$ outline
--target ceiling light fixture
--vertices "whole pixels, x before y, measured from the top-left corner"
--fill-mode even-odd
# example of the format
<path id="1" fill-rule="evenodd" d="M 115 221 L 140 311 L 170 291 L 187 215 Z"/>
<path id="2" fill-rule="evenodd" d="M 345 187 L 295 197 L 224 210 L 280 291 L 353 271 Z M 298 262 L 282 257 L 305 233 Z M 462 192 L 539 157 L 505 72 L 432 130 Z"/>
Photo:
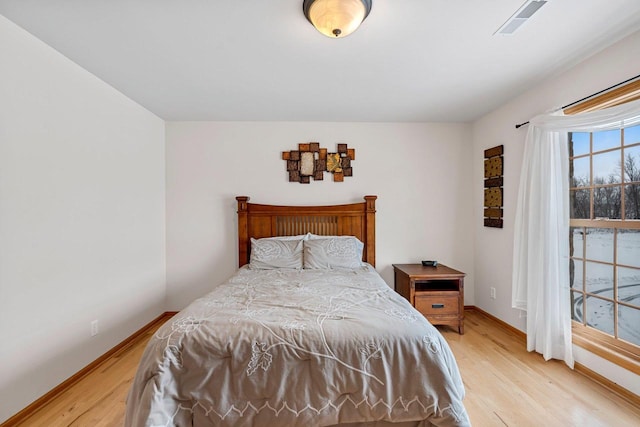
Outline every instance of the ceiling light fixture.
<path id="1" fill-rule="evenodd" d="M 372 0 L 304 0 L 303 5 L 303 11 L 305 16 L 320 33 L 332 38 L 339 38 L 344 37 L 354 32 L 366 18 L 371 10 Z"/>
<path id="2" fill-rule="evenodd" d="M 525 22 L 544 5 L 548 1 L 528 0 L 493 34 L 512 34 Z"/>

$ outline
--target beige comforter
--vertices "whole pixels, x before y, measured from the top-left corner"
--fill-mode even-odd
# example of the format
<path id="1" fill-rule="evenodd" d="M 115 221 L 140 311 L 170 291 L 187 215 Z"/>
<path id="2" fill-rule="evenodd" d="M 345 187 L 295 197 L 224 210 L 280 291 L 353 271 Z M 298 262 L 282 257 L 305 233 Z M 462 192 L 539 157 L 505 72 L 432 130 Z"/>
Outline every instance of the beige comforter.
<path id="1" fill-rule="evenodd" d="M 147 346 L 128 397 L 125 426 L 323 426 L 379 420 L 394 422 L 429 420 L 419 425 L 470 426 L 463 403 L 464 389 L 454 357 L 442 335 L 404 299 L 388 287 L 371 266 L 355 270 L 251 270 L 245 267 L 229 280 L 207 295 L 195 301 L 160 328 Z"/>

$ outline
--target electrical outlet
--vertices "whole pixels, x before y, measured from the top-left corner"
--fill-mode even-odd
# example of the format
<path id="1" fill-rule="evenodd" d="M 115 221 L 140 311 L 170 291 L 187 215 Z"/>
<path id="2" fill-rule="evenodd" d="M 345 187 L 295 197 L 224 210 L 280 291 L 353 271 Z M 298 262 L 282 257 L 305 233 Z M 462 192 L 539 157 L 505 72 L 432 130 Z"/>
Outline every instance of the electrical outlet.
<path id="1" fill-rule="evenodd" d="M 490 287 L 490 298 L 492 299 L 496 299 L 496 288 L 494 287 Z"/>
<path id="2" fill-rule="evenodd" d="M 90 325 L 91 329 L 91 335 L 92 337 L 98 334 L 99 332 L 99 324 L 97 319 L 95 320 L 93 320 Z"/>

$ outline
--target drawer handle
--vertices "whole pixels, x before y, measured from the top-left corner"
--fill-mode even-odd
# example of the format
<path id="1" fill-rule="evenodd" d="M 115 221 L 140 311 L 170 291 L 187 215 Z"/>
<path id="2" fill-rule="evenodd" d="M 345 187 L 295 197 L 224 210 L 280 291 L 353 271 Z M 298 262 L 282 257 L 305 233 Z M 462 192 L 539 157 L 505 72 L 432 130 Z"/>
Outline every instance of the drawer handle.
<path id="1" fill-rule="evenodd" d="M 444 304 L 440 304 L 442 303 L 438 304 L 432 304 L 432 308 L 435 309 L 444 308 Z"/>

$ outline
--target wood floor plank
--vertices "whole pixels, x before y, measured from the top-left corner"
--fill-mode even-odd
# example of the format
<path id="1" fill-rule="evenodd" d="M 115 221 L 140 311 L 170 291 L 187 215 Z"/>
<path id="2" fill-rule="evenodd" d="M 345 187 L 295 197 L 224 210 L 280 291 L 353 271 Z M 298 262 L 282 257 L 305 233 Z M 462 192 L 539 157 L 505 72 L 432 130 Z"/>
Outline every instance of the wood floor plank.
<path id="1" fill-rule="evenodd" d="M 445 326 L 439 328 L 451 346 L 461 371 L 467 394 L 464 402 L 474 427 L 537 427 L 541 426 L 584 427 L 637 427 L 640 423 L 640 408 L 584 376 L 567 368 L 562 362 L 554 361 L 545 362 L 539 354 L 527 352 L 521 337 L 491 319 L 473 310 L 466 313 L 465 334 L 460 336 L 454 329 Z M 46 426 L 51 427 L 118 427 L 123 426 L 126 396 L 146 344 L 159 325 L 158 324 L 100 365 L 96 369 L 18 425 L 22 427 Z"/>
<path id="2" fill-rule="evenodd" d="M 69 426 L 82 427 L 121 427 L 124 423 L 125 400 L 146 344 L 162 323 L 158 323 L 148 330 L 129 345 L 101 364 L 93 371 L 28 418 L 15 426 L 28 427 L 36 426 L 59 427 Z"/>
<path id="3" fill-rule="evenodd" d="M 584 376 L 571 370 L 562 362 L 553 360 L 545 362 L 540 354 L 527 352 L 522 338 L 503 328 L 493 320 L 474 311 L 465 314 L 465 335 L 461 336 L 453 329 L 446 327 L 438 327 L 449 343 L 457 360 L 467 392 L 465 403 L 474 426 L 550 426 L 637 427 L 640 423 L 640 408 Z"/>

